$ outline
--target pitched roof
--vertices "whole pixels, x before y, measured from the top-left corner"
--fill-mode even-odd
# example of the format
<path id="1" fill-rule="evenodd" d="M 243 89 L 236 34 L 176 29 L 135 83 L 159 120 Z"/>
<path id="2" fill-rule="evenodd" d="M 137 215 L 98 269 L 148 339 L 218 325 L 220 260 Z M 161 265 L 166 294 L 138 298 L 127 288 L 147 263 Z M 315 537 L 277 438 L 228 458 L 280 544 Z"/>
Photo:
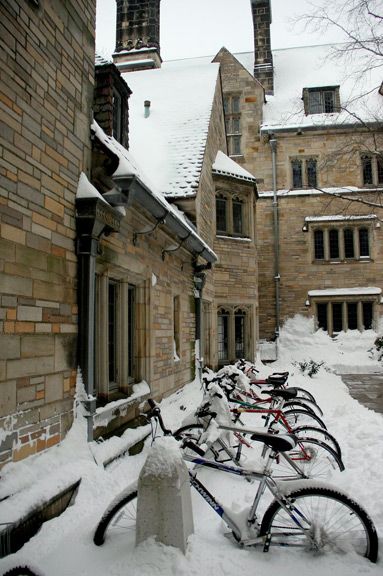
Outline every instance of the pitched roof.
<path id="1" fill-rule="evenodd" d="M 214 175 L 215 174 L 232 177 L 241 180 L 242 180 L 256 184 L 256 178 L 249 172 L 221 151 L 218 151 L 216 157 L 215 161 L 212 167 Z"/>
<path id="2" fill-rule="evenodd" d="M 131 151 L 149 179 L 156 182 L 157 187 L 163 195 L 175 197 L 195 196 L 198 187 L 216 86 L 219 75 L 219 64 L 211 63 L 211 58 L 195 58 L 183 60 L 165 62 L 160 69 L 124 73 L 123 77 L 133 92 L 129 101 L 130 121 L 130 135 Z M 144 101 L 150 101 L 150 112 L 147 118 L 144 113 Z"/>
<path id="3" fill-rule="evenodd" d="M 364 121 L 376 121 L 381 115 L 383 100 L 378 91 L 381 81 L 381 68 L 373 67 L 360 75 L 359 71 L 365 68 L 366 53 L 339 54 L 337 50 L 345 46 L 333 44 L 275 50 L 273 52 L 274 76 L 274 96 L 267 96 L 267 103 L 264 107 L 263 131 L 273 129 L 315 127 L 361 123 L 359 118 Z M 317 114 L 305 115 L 302 94 L 303 88 L 339 86 L 341 106 L 346 107 L 351 114 L 346 111 L 330 114 Z M 235 54 L 240 62 L 251 72 L 254 60 L 252 52 Z"/>

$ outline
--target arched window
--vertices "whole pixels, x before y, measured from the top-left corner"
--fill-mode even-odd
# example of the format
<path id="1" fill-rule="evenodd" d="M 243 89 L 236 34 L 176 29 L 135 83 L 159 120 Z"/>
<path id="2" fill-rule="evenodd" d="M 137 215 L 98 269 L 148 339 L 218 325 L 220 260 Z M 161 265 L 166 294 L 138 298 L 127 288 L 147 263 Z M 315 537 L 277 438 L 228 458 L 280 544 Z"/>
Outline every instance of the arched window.
<path id="1" fill-rule="evenodd" d="M 229 359 L 229 322 L 230 312 L 222 308 L 218 310 L 218 332 L 217 336 L 218 354 L 218 361 L 221 363 Z"/>
<path id="2" fill-rule="evenodd" d="M 234 334 L 235 342 L 235 358 L 237 359 L 245 357 L 245 331 L 246 315 L 246 311 L 242 310 L 243 309 L 239 309 L 235 311 L 234 318 L 234 326 L 235 336 Z"/>

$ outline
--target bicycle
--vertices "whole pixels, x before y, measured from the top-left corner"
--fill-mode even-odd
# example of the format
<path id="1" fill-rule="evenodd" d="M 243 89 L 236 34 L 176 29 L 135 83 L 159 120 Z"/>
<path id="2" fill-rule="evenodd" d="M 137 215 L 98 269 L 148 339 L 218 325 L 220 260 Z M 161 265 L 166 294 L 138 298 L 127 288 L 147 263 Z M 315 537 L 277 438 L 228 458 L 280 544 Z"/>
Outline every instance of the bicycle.
<path id="1" fill-rule="evenodd" d="M 311 486 L 304 482 L 300 483 L 278 482 L 271 477 L 270 469 L 272 458 L 271 454 L 282 453 L 292 448 L 296 443 L 293 435 L 276 435 L 254 432 L 253 438 L 267 445 L 272 452 L 262 470 L 249 470 L 221 463 L 206 458 L 202 449 L 189 440 L 181 444 L 194 450 L 196 456 L 183 452 L 183 459 L 195 465 L 189 472 L 190 483 L 227 525 L 233 541 L 240 546 L 254 546 L 261 545 L 266 553 L 273 545 L 297 547 L 317 553 L 329 550 L 343 553 L 352 551 L 367 558 L 372 562 L 376 562 L 378 555 L 378 538 L 373 522 L 365 510 L 350 497 L 333 487 L 322 485 Z M 259 485 L 243 526 L 239 525 L 238 516 L 232 513 L 211 494 L 197 476 L 196 465 L 200 469 L 204 467 L 252 480 L 259 480 Z M 105 512 L 97 526 L 93 539 L 96 545 L 104 544 L 106 535 L 110 536 L 114 528 L 118 530 L 135 530 L 135 507 L 138 489 L 130 487 L 115 498 Z M 164 426 L 160 409 L 153 400 L 149 400 L 150 411 L 145 415 L 150 422 L 155 421 L 165 435 L 175 435 Z M 257 511 L 266 491 L 271 493 L 273 500 L 260 520 L 258 520 Z"/>
<path id="2" fill-rule="evenodd" d="M 205 404 L 196 416 L 201 418 L 201 411 L 207 417 L 206 407 L 211 404 L 211 397 L 209 401 L 209 390 L 212 390 L 211 395 L 219 398 L 218 402 L 223 402 L 223 392 L 231 404 L 236 404 L 231 409 L 234 422 L 244 423 L 240 420 L 241 415 L 248 413 L 258 414 L 265 418 L 264 426 L 272 431 L 279 428 L 298 436 L 301 453 L 295 453 L 294 459 L 303 461 L 307 464 L 313 461 L 313 455 L 318 456 L 318 451 L 324 454 L 332 468 L 344 470 L 339 443 L 324 427 L 313 426 L 312 422 L 316 422 L 314 418 L 303 410 L 298 408 L 290 408 L 285 411 L 285 399 L 293 397 L 294 389 L 285 390 L 281 389 L 267 391 L 263 394 L 269 394 L 270 408 L 262 408 L 257 405 L 239 399 L 236 385 L 231 381 L 225 385 L 225 376 L 212 378 L 205 386 Z M 234 459 L 238 464 L 240 459 L 242 446 L 248 443 L 236 435 L 239 442 L 237 446 L 238 451 Z M 216 381 L 220 382 L 218 391 L 214 388 Z M 309 444 L 305 450 L 304 443 Z M 218 412 L 220 408 L 216 406 Z"/>

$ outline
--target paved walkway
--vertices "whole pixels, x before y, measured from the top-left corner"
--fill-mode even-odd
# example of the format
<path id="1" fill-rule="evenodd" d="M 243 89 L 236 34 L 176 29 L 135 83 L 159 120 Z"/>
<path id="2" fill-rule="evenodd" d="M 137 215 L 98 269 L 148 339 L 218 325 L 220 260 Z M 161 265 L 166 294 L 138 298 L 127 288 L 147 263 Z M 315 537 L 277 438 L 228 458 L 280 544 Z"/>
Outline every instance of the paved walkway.
<path id="1" fill-rule="evenodd" d="M 341 376 L 343 381 L 349 388 L 351 396 L 367 407 L 375 411 L 383 414 L 383 373 L 374 373 L 370 374 L 342 374 Z"/>

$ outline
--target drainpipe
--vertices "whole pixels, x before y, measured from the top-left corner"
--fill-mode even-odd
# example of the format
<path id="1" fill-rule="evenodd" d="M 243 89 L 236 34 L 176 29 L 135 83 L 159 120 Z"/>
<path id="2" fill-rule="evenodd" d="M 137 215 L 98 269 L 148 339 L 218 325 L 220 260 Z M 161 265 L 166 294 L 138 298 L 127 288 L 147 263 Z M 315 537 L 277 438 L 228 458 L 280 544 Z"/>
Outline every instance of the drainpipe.
<path id="1" fill-rule="evenodd" d="M 195 352 L 196 374 L 200 384 L 202 381 L 203 358 L 202 355 L 203 350 L 202 331 L 202 296 L 203 290 L 206 280 L 206 274 L 202 271 L 211 269 L 211 263 L 206 263 L 208 264 L 196 266 L 195 268 L 193 281 L 194 281 L 195 314 L 195 336 L 196 348 Z"/>
<path id="2" fill-rule="evenodd" d="M 279 220 L 278 207 L 277 184 L 276 159 L 277 143 L 277 139 L 273 138 L 270 140 L 270 144 L 272 155 L 272 175 L 273 197 L 273 219 L 274 241 L 274 270 L 275 292 L 275 331 L 276 353 L 276 357 L 278 357 L 278 340 L 280 328 L 280 267 L 279 262 L 280 258 L 279 247 Z"/>
<path id="3" fill-rule="evenodd" d="M 78 347 L 78 363 L 80 367 L 86 395 L 82 402 L 87 420 L 87 442 L 93 441 L 93 420 L 96 408 L 95 377 L 94 367 L 95 363 L 95 342 L 94 338 L 95 326 L 95 293 L 96 271 L 96 260 L 101 236 L 120 231 L 120 223 L 123 215 L 105 201 L 95 197 L 81 197 L 76 199 L 76 229 L 77 233 L 76 252 L 78 260 L 78 298 L 79 320 Z"/>

